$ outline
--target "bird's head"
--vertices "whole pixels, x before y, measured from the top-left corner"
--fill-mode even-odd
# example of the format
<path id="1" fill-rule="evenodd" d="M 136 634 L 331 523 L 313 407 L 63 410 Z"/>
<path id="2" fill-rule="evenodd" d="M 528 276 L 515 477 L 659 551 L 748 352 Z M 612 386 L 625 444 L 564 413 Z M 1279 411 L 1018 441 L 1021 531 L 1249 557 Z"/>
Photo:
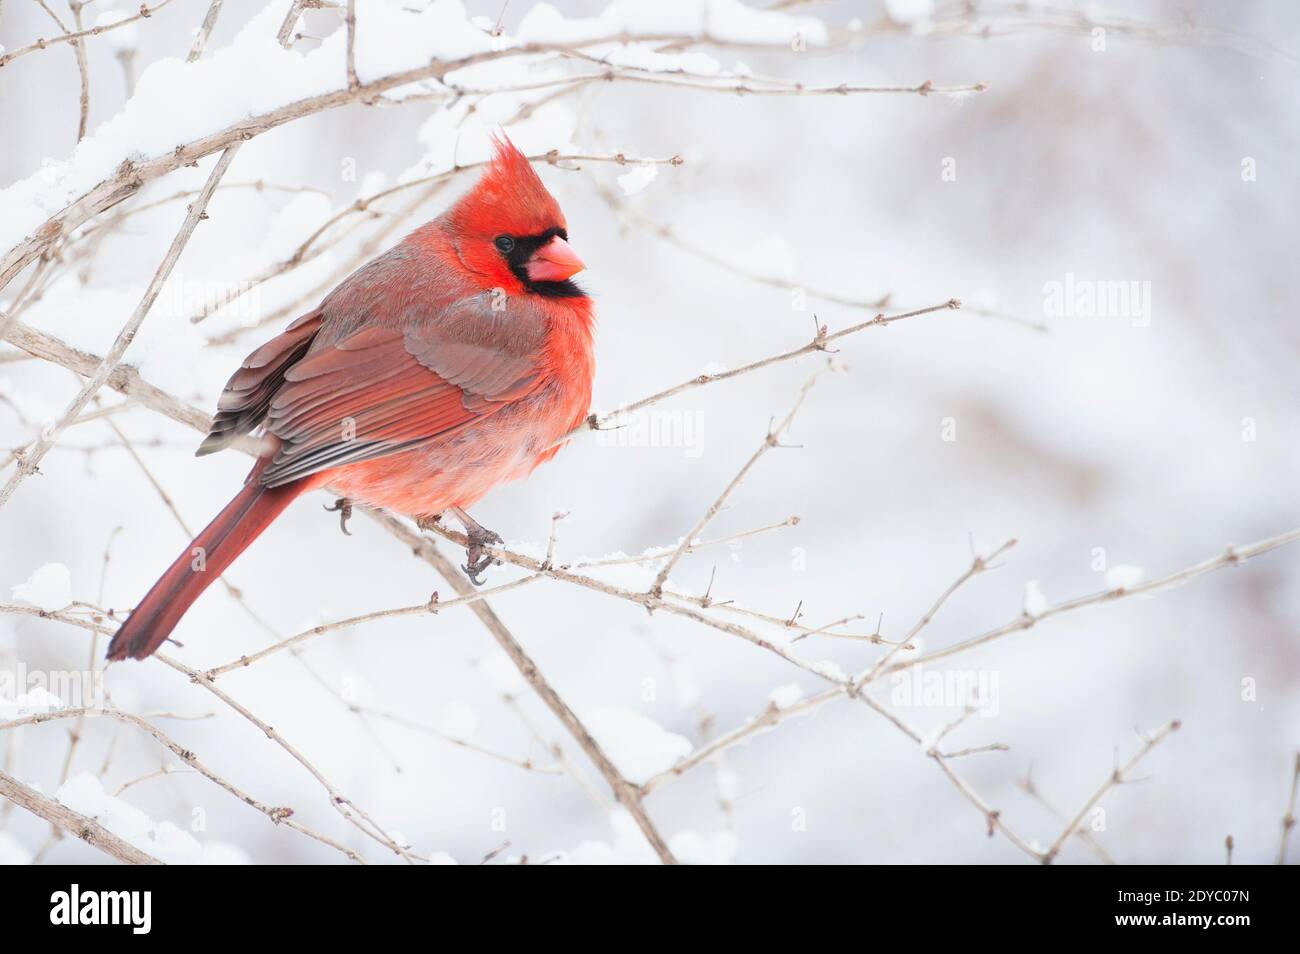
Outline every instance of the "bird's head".
<path id="1" fill-rule="evenodd" d="M 448 210 L 444 220 L 464 266 L 484 279 L 485 287 L 500 287 L 513 294 L 530 293 L 553 297 L 580 297 L 584 293 L 569 279 L 586 267 L 568 244 L 568 234 L 563 213 L 526 158 L 503 134 L 493 137 L 495 150 L 493 159 L 475 186 Z"/>

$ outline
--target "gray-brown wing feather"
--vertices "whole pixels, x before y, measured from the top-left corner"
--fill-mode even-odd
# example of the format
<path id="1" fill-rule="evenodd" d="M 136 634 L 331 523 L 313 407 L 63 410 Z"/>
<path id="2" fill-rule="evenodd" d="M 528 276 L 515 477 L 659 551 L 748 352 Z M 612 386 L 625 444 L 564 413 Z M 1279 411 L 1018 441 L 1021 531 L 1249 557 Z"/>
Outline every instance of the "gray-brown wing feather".
<path id="1" fill-rule="evenodd" d="M 278 486 L 330 468 L 389 455 L 440 439 L 530 393 L 541 384 L 539 362 L 547 331 L 545 315 L 524 297 L 507 298 L 491 292 L 471 293 L 447 271 L 403 244 L 358 270 L 323 301 L 320 308 L 253 353 L 227 385 L 213 429 L 200 452 L 208 453 L 262 424 L 282 441 L 279 451 L 259 478 L 269 486 Z"/>
<path id="2" fill-rule="evenodd" d="M 266 428 L 281 439 L 281 447 L 260 479 L 269 486 L 277 486 L 327 469 L 377 458 L 429 444 L 482 419 L 533 390 L 539 383 L 537 353 L 516 354 L 441 334 L 436 326 L 411 324 L 404 328 L 366 327 L 333 347 L 309 355 L 287 372 L 285 384 L 271 403 Z"/>

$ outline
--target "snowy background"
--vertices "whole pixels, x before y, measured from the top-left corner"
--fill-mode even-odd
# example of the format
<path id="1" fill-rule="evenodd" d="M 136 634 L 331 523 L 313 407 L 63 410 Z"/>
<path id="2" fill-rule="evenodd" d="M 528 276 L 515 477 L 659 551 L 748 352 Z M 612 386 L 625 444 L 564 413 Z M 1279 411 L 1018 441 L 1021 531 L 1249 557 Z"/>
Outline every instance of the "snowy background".
<path id="1" fill-rule="evenodd" d="M 671 576 L 678 590 L 712 595 L 815 626 L 862 613 L 853 630 L 899 639 L 972 558 L 1014 536 L 1019 544 L 942 608 L 914 652 L 934 650 L 1014 619 L 1029 608 L 1114 586 L 1121 565 L 1160 575 L 1300 525 L 1297 289 L 1300 7 L 1275 2 L 1086 4 L 1090 17 L 1159 24 L 1153 35 L 1108 31 L 1101 51 L 1087 23 L 1038 4 L 990 39 L 952 34 L 953 8 L 914 3 L 805 4 L 764 29 L 810 37 L 809 47 L 703 47 L 650 65 L 833 85 L 991 84 L 981 95 L 740 96 L 650 84 L 596 83 L 555 100 L 508 130 L 524 150 L 684 158 L 650 172 L 585 161 L 577 171 L 538 167 L 564 209 L 600 318 L 595 407 L 612 408 L 681 381 L 807 343 L 816 317 L 834 332 L 874 313 L 791 293 L 739 274 L 742 270 L 902 311 L 958 298 L 984 313 L 944 312 L 847 337 L 795 420 L 788 448 L 767 453 L 704 537 L 727 536 L 799 516 L 797 525 L 687 555 Z M 947 738 L 946 747 L 1009 745 L 952 763 L 1020 835 L 1050 845 L 1062 823 L 1016 785 L 1028 769 L 1045 798 L 1072 815 L 1147 729 L 1183 720 L 1126 784 L 1106 795 L 1100 843 L 1117 862 L 1220 862 L 1230 833 L 1240 861 L 1273 861 L 1300 734 L 1300 545 L 1169 590 L 1067 614 L 945 661 L 996 686 L 993 703 Z M 273 727 L 357 804 L 422 855 L 473 863 L 508 842 L 499 859 L 654 860 L 630 821 L 611 811 L 604 783 L 465 608 L 338 630 L 217 683 Z M 413 196 L 402 192 L 316 257 L 194 325 L 205 298 L 266 272 L 356 198 L 481 155 L 484 129 L 524 101 L 515 93 L 480 100 L 349 106 L 300 119 L 246 143 L 224 181 L 286 188 L 221 188 L 127 358 L 148 380 L 209 413 L 227 375 L 272 329 L 245 327 L 306 297 Z M 67 44 L 13 60 L 0 73 L 0 186 L 0 252 L 135 151 L 154 156 L 239 118 L 341 83 L 337 12 L 309 10 L 292 53 L 273 41 L 288 1 L 227 0 L 202 61 L 182 63 L 207 2 L 176 0 L 147 21 L 88 41 L 90 138 L 76 153 L 78 70 Z M 866 707 L 840 700 L 790 720 L 648 795 L 644 805 L 683 861 L 1023 863 L 914 743 Z M 634 782 L 661 770 L 711 737 L 825 684 L 735 636 L 547 579 L 494 598 L 499 614 Z M 813 355 L 657 404 L 658 439 L 583 436 L 525 483 L 494 491 L 474 514 L 518 549 L 542 549 L 558 510 L 560 561 L 673 545 L 721 491 L 824 358 Z M 0 512 L 0 601 L 130 608 L 189 538 L 103 420 L 73 426 Z M 59 798 L 170 858 L 335 863 L 343 856 L 254 812 L 193 772 L 135 780 L 181 763 L 129 725 L 88 722 Z M 249 606 L 281 636 L 346 616 L 422 602 L 448 586 L 373 522 L 355 518 L 348 538 L 315 495 L 300 500 L 227 574 Z M 147 715 L 225 778 L 379 863 L 396 859 L 343 820 L 305 769 L 216 698 L 156 662 L 112 666 L 105 683 L 116 707 Z M 22 321 L 102 355 L 131 312 L 185 213 L 182 200 L 134 213 L 23 310 Z M 139 407 L 112 415 L 191 528 L 201 527 L 235 491 L 249 464 L 236 452 L 196 460 L 197 433 Z M 380 0 L 358 0 L 357 66 L 361 81 L 471 47 L 480 31 L 445 2 L 419 20 Z M 73 374 L 0 346 L 0 456 L 31 441 L 77 392 Z M 203 670 L 266 646 L 271 638 L 223 588 L 212 586 L 177 630 L 176 658 Z M 61 622 L 0 613 L 0 661 L 38 671 L 84 669 L 90 634 Z M 0 750 L 5 770 L 51 794 L 62 789 L 69 722 L 6 731 Z M 1134 318 L 1048 315 L 1050 282 L 1149 282 L 1150 314 Z M 44 850 L 49 826 L 19 810 L 0 811 L 0 859 L 99 863 L 105 856 L 68 839 Z M 57 31 L 36 4 L 12 0 L 0 14 L 0 44 L 12 50 Z M 810 636 L 794 652 L 857 673 L 883 652 L 864 642 Z M 893 701 L 883 680 L 877 696 L 923 733 L 952 721 L 960 708 Z M 507 35 L 558 36 L 556 15 L 510 3 L 501 22 Z M 570 68 L 512 60 L 473 75 L 477 86 L 514 84 Z M 126 209 L 201 186 L 212 159 L 151 184 Z M 473 179 L 454 179 L 383 244 L 439 211 Z M 549 769 L 556 741 L 580 776 L 525 769 L 444 737 Z M 127 109 L 120 50 L 133 50 L 139 96 Z M 716 25 L 750 24 L 733 2 L 716 4 Z M 1099 856 L 1072 839 L 1061 860 L 1092 864 Z M 659 222 L 728 269 L 654 233 Z M 497 20 L 501 3 L 472 0 L 467 14 Z M 565 16 L 595 16 L 602 4 L 563 3 Z M 608 575 L 644 587 L 654 567 Z M 697 4 L 662 3 L 658 17 L 687 16 Z M 26 274 L 0 293 L 0 310 L 12 307 Z M 91 24 L 114 0 L 95 0 L 84 14 Z M 521 575 L 496 566 L 490 585 Z"/>

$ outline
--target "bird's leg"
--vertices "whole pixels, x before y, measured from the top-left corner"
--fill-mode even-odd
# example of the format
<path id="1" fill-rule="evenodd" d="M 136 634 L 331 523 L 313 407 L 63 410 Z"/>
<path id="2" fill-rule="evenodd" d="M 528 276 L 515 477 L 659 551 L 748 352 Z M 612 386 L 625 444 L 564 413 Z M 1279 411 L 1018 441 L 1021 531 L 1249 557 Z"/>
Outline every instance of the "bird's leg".
<path id="1" fill-rule="evenodd" d="M 338 498 L 333 506 L 324 506 L 324 509 L 329 512 L 338 512 L 340 516 L 340 525 L 342 532 L 346 535 L 352 535 L 347 528 L 347 523 L 351 518 L 353 514 L 352 501 L 348 498 L 343 498 Z"/>
<path id="2" fill-rule="evenodd" d="M 484 552 L 485 545 L 500 544 L 504 542 L 498 534 L 481 526 L 461 508 L 451 507 L 450 511 L 464 527 L 467 538 L 467 563 L 463 568 L 475 586 L 479 586 L 483 583 L 479 577 L 491 564 L 501 562 Z"/>

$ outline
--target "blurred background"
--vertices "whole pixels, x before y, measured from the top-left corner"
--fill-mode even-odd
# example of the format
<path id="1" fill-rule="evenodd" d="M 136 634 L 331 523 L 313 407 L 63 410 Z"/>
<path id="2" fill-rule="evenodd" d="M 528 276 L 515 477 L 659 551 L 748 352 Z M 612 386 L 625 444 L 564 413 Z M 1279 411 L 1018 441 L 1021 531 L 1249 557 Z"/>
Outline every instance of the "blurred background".
<path id="1" fill-rule="evenodd" d="M 525 146 L 685 159 L 641 183 L 607 162 L 538 169 L 564 208 L 600 318 L 595 407 L 612 408 L 681 381 L 806 344 L 816 321 L 838 330 L 875 314 L 815 294 L 909 310 L 959 298 L 970 307 L 847 336 L 794 422 L 789 448 L 767 453 L 704 536 L 727 536 L 799 516 L 798 525 L 692 553 L 672 573 L 679 590 L 713 596 L 815 626 L 862 613 L 853 630 L 900 638 L 979 552 L 1018 539 L 997 568 L 962 587 L 923 634 L 926 651 L 1018 618 L 1029 581 L 1053 602 L 1107 588 L 1106 574 L 1125 564 L 1154 577 L 1300 525 L 1297 289 L 1300 11 L 1293 3 L 943 4 L 780 4 L 827 25 L 826 48 L 701 48 L 725 70 L 818 85 L 990 85 L 979 95 L 739 96 L 650 84 L 596 83 L 556 100 L 511 133 Z M 1018 785 L 1028 771 L 1045 799 L 1071 814 L 1140 742 L 1134 734 L 1178 717 L 1183 726 L 1106 798 L 1098 841 L 1116 862 L 1216 863 L 1231 833 L 1239 862 L 1274 861 L 1300 736 L 1300 547 L 1291 546 L 1157 594 L 1070 613 L 945 661 L 995 680 L 997 705 L 950 735 L 951 748 L 1005 743 L 1010 750 L 967 756 L 953 764 L 1020 835 L 1050 845 L 1062 822 Z M 356 803 L 419 850 L 473 863 L 508 841 L 502 858 L 644 861 L 648 851 L 602 803 L 604 785 L 541 702 L 512 683 L 490 636 L 465 609 L 339 630 L 221 680 L 220 687 L 279 731 Z M 434 167 L 519 102 L 505 96 L 465 119 L 435 101 L 337 108 L 247 142 L 224 181 L 277 187 L 220 189 L 128 357 L 148 380 L 209 413 L 228 374 L 273 328 L 249 326 L 305 301 L 381 229 L 384 248 L 471 185 L 462 175 L 395 224 L 414 192 L 399 193 L 306 265 L 268 280 L 197 325 L 188 321 L 215 292 L 263 274 L 350 202 Z M 1026 857 L 987 826 L 916 744 L 865 707 L 840 701 L 787 721 L 649 795 L 646 809 L 692 861 L 1018 863 Z M 474 514 L 514 546 L 543 548 L 557 510 L 561 561 L 675 544 L 727 484 L 824 358 L 812 356 L 678 396 L 626 438 L 584 435 L 526 482 L 494 491 Z M 819 680 L 733 636 L 548 579 L 496 597 L 491 604 L 575 709 L 632 711 L 696 745 L 759 714 L 778 685 L 818 692 Z M 103 421 L 74 426 L 0 513 L 0 602 L 47 562 L 67 566 L 73 600 L 128 609 L 190 538 Z M 299 501 L 227 574 L 253 612 L 283 637 L 320 622 L 424 600 L 448 586 L 372 521 L 354 519 L 349 538 L 314 496 Z M 219 774 L 378 862 L 393 857 L 340 819 L 313 778 L 255 728 L 176 672 L 153 662 L 112 667 L 105 682 L 117 707 L 152 715 Z M 26 307 L 21 320 L 102 355 L 132 311 L 185 212 L 175 200 L 133 214 Z M 210 860 L 336 862 L 341 856 L 262 817 L 197 775 L 173 773 L 131 785 L 120 797 L 211 846 Z M 12 61 L 0 73 L 0 184 L 9 185 L 70 154 L 77 137 L 78 68 L 66 44 Z M 197 434 L 142 407 L 112 414 L 191 528 L 201 527 L 235 491 L 249 464 L 234 452 L 196 461 Z M 177 0 L 145 22 L 88 41 L 90 133 L 124 107 L 129 76 L 185 51 L 208 3 Z M 25 445 L 77 393 L 77 378 L 0 345 L 0 454 Z M 176 657 L 203 670 L 265 646 L 272 638 L 225 589 L 212 587 L 177 630 Z M 69 770 L 100 777 L 105 793 L 160 769 L 160 748 L 147 736 L 101 719 L 88 723 Z M 56 621 L 0 613 L 0 657 L 33 670 L 85 668 L 89 634 Z M 6 770 L 52 794 L 66 771 L 68 723 L 12 729 L 0 743 Z M 7 859 L 98 863 L 103 857 L 17 810 L 2 816 Z M 1052 288 L 1131 282 L 1150 306 L 1117 316 L 1053 314 Z M 215 56 L 257 16 L 277 26 L 288 1 L 227 0 L 207 48 Z M 57 31 L 37 4 L 13 0 L 0 11 L 0 43 L 11 50 Z M 859 672 L 883 651 L 863 642 L 811 637 L 793 644 L 800 656 Z M 438 734 L 548 767 L 555 741 L 594 790 L 448 742 Z M 209 160 L 148 186 L 137 207 L 201 186 Z M 308 52 L 340 22 L 330 9 L 307 11 L 295 49 Z M 959 707 L 911 704 L 896 711 L 925 733 L 954 719 Z M 528 4 L 467 3 L 468 11 L 516 30 Z M 1096 863 L 1100 856 L 1073 839 L 1061 861 Z M 602 3 L 562 3 L 565 15 L 594 15 Z M 0 293 L 9 308 L 24 278 Z M 489 584 L 520 575 L 497 566 Z"/>

